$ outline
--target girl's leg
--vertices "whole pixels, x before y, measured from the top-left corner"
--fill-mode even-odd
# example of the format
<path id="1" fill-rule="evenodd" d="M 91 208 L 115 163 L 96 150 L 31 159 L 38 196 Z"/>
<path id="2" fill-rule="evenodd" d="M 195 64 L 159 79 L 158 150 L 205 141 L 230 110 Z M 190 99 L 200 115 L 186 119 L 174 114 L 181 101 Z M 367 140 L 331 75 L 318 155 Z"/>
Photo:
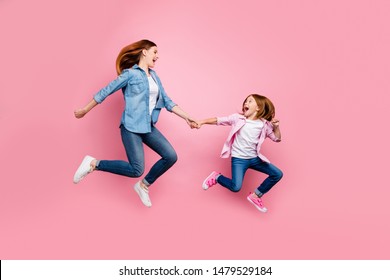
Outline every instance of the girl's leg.
<path id="1" fill-rule="evenodd" d="M 232 157 L 231 159 L 232 179 L 228 179 L 230 178 L 221 175 L 217 178 L 217 182 L 231 191 L 236 192 L 237 192 L 241 189 L 244 176 L 249 166 L 249 160 Z"/>
<path id="2" fill-rule="evenodd" d="M 127 130 L 121 125 L 121 131 L 122 141 L 126 151 L 128 162 L 120 160 L 101 160 L 97 162 L 96 166 L 96 170 L 103 171 L 134 178 L 140 177 L 144 171 L 144 151 L 142 141 L 142 134 L 133 133 Z"/>
<path id="3" fill-rule="evenodd" d="M 143 182 L 146 186 L 150 186 L 152 184 L 163 174 L 171 167 L 174 165 L 177 160 L 177 155 L 174 149 L 167 139 L 166 139 L 158 129 L 153 126 L 152 125 L 152 129 L 151 133 L 143 134 L 143 142 L 154 151 L 162 157 L 152 166 L 152 167 L 148 173 L 143 180 Z"/>
<path id="4" fill-rule="evenodd" d="M 259 171 L 268 175 L 269 175 L 260 185 L 255 191 L 256 195 L 260 197 L 269 191 L 276 183 L 280 181 L 283 176 L 283 174 L 281 170 L 274 165 L 270 163 L 262 161 L 260 158 L 256 158 L 250 168 Z"/>

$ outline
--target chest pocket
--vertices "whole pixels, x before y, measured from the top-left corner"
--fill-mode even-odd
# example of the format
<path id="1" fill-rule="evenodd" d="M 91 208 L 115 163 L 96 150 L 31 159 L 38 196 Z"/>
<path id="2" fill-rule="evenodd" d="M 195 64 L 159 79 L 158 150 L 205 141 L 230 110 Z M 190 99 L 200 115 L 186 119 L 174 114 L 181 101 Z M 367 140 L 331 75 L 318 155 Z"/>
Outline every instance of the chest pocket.
<path id="1" fill-rule="evenodd" d="M 142 78 L 136 78 L 129 81 L 129 82 L 128 86 L 130 87 L 130 91 L 135 94 L 139 94 L 146 90 L 146 84 L 143 80 Z"/>

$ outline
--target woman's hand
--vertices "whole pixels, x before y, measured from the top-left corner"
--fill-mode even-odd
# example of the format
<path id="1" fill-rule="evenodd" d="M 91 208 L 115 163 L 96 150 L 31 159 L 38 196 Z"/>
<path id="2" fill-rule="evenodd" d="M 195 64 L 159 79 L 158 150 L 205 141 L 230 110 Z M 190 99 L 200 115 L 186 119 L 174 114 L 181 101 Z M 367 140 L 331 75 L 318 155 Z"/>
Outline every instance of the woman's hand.
<path id="1" fill-rule="evenodd" d="M 75 110 L 74 113 L 74 114 L 76 118 L 80 118 L 84 117 L 87 113 L 97 105 L 99 104 L 93 99 L 84 107 L 85 108 Z"/>
<path id="2" fill-rule="evenodd" d="M 186 118 L 186 121 L 188 125 L 189 125 L 191 129 L 195 128 L 199 129 L 200 128 L 200 124 L 198 122 L 191 118 Z"/>
<path id="3" fill-rule="evenodd" d="M 199 128 L 200 127 L 199 123 L 192 118 L 177 105 L 176 105 L 172 108 L 172 112 L 184 119 L 190 127 L 191 129 L 195 128 Z"/>
<path id="4" fill-rule="evenodd" d="M 84 109 L 78 109 L 74 111 L 74 114 L 76 118 L 80 118 L 84 117 L 87 113 L 88 112 Z"/>

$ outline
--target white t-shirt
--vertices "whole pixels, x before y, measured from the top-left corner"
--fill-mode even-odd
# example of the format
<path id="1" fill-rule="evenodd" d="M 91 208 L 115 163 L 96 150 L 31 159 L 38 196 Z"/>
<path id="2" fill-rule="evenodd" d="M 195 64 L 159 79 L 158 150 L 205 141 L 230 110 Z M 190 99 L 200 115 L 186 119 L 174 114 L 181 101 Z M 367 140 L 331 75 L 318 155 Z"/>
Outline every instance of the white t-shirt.
<path id="1" fill-rule="evenodd" d="M 151 76 L 149 76 L 148 79 L 150 92 L 149 101 L 149 110 L 150 116 L 156 105 L 158 96 L 158 91 L 159 89 L 157 84 Z"/>
<path id="2" fill-rule="evenodd" d="M 264 127 L 264 123 L 260 120 L 248 120 L 247 118 L 245 125 L 236 133 L 234 141 L 232 147 L 232 151 L 231 156 L 234 157 L 246 159 L 253 158 L 257 157 L 257 146 L 262 128 Z"/>

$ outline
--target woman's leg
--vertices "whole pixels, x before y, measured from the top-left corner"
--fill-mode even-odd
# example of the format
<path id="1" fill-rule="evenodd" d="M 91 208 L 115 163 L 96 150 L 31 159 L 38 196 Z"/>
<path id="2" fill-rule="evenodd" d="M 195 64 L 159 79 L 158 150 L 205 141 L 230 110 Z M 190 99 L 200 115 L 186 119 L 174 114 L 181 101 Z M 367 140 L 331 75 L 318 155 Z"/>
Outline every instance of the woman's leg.
<path id="1" fill-rule="evenodd" d="M 167 139 L 163 135 L 156 127 L 152 126 L 152 130 L 151 133 L 143 134 L 143 142 L 154 151 L 162 157 L 152 166 L 152 167 L 148 173 L 143 180 L 143 182 L 146 186 L 150 186 L 152 184 L 163 174 L 171 167 L 174 165 L 177 160 L 177 155 L 174 149 Z"/>
<path id="2" fill-rule="evenodd" d="M 96 166 L 96 170 L 103 171 L 134 178 L 140 177 L 144 171 L 144 151 L 142 141 L 142 134 L 133 133 L 125 129 L 124 126 L 121 126 L 121 132 L 122 140 L 126 153 L 128 160 L 128 162 L 120 160 L 99 160 Z"/>

